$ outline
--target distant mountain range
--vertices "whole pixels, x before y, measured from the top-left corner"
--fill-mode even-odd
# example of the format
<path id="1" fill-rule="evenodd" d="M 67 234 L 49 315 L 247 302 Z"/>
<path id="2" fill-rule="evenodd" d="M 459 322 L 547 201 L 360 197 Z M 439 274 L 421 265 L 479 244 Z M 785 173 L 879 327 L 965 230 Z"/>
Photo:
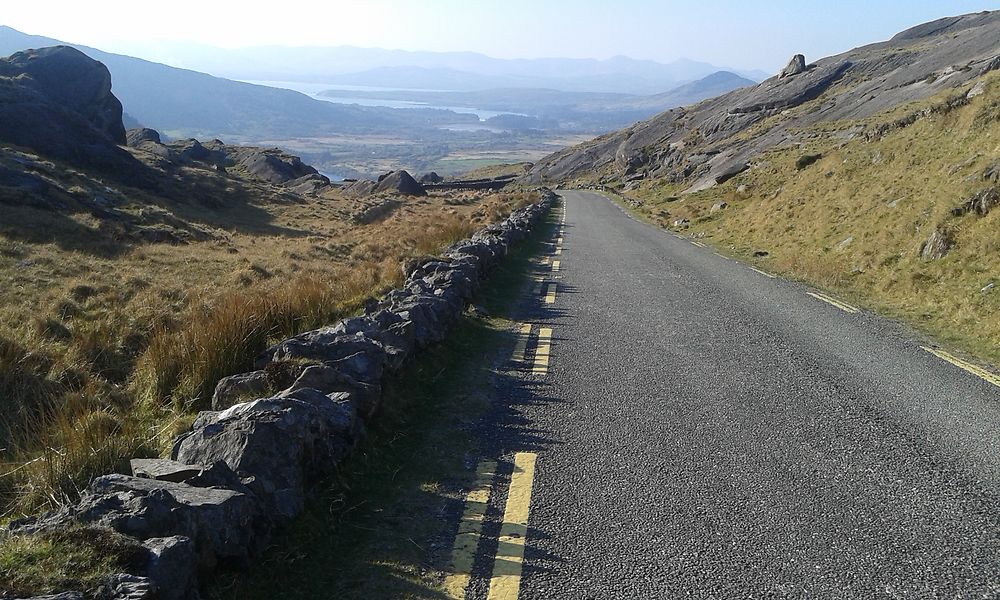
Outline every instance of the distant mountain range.
<path id="1" fill-rule="evenodd" d="M 230 80 L 199 72 L 34 35 L 0 25 L 0 56 L 31 48 L 69 44 L 106 65 L 113 75 L 114 92 L 137 123 L 156 128 L 169 137 L 231 137 L 250 142 L 330 135 L 391 132 L 395 135 L 434 137 L 430 133 L 445 125 L 479 122 L 474 115 L 433 109 L 429 106 L 458 106 L 524 114 L 537 119 L 521 124 L 526 128 L 570 128 L 575 131 L 600 133 L 652 115 L 674 106 L 696 102 L 755 82 L 732 73 L 709 72 L 714 66 L 684 59 L 668 65 L 619 57 L 605 61 L 574 59 L 501 60 L 471 53 L 417 53 L 349 48 L 256 48 L 233 50 L 196 46 L 173 46 L 180 62 L 195 60 L 189 55 L 193 47 L 204 68 L 229 72 L 233 76 L 267 78 L 283 81 L 301 81 L 324 76 L 332 86 L 338 82 L 399 88 L 439 88 L 464 91 L 437 93 L 417 91 L 391 92 L 343 92 L 336 95 L 357 98 L 386 97 L 429 104 L 428 109 L 395 110 L 383 107 L 321 101 L 294 91 Z M 330 73 L 375 65 L 392 60 L 417 63 L 409 66 L 376 66 L 370 70 L 334 76 Z M 552 86 L 611 87 L 618 93 L 569 91 Z M 660 94 L 645 96 L 623 93 L 629 86 L 654 88 Z M 683 84 L 667 83 L 700 76 L 698 80 Z"/>
<path id="2" fill-rule="evenodd" d="M 687 59 L 663 63 L 619 56 L 604 60 L 556 58 L 524 59 L 499 59 L 472 52 L 413 52 L 344 46 L 336 47 L 278 47 L 270 46 L 230 49 L 184 44 L 159 42 L 135 46 L 133 53 L 167 63 L 239 80 L 281 80 L 428 90 L 473 91 L 494 88 L 544 88 L 576 92 L 610 92 L 643 95 L 660 93 L 719 71 L 729 71 L 756 82 L 772 75 L 761 71 L 744 71 Z"/>

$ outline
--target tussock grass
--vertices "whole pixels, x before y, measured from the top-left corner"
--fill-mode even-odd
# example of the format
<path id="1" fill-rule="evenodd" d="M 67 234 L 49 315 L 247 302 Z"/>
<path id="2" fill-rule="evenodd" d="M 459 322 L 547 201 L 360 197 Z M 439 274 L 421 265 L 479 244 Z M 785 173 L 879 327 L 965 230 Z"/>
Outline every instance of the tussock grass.
<path id="1" fill-rule="evenodd" d="M 181 203 L 143 196 L 133 204 L 124 203 L 121 210 L 150 211 L 178 227 L 213 232 L 208 238 L 188 243 L 122 246 L 87 212 L 66 211 L 54 227 L 52 211 L 15 206 L 0 224 L 0 489 L 0 504 L 8 514 L 22 514 L 70 500 L 98 474 L 126 471 L 128 457 L 163 455 L 176 434 L 188 427 L 196 411 L 207 407 L 218 378 L 251 369 L 255 357 L 270 344 L 305 330 L 323 326 L 358 310 L 366 299 L 401 283 L 400 263 L 413 256 L 436 253 L 485 224 L 536 198 L 524 193 L 482 195 L 473 193 L 406 201 L 390 218 L 366 226 L 350 222 L 351 202 L 337 196 L 306 200 L 260 186 L 226 193 L 233 203 Z M 74 174 L 71 178 L 79 196 L 95 185 Z"/>

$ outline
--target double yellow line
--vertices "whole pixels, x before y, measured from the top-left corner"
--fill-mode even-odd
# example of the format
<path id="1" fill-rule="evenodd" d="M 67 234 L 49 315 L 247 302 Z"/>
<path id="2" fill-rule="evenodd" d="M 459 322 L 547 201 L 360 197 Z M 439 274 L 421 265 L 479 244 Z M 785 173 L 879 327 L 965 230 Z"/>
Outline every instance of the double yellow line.
<path id="1" fill-rule="evenodd" d="M 522 452 L 515 455 L 513 472 L 510 480 L 504 514 L 498 538 L 498 544 L 491 576 L 487 600 L 516 600 L 519 594 L 522 575 L 533 482 L 537 457 L 536 453 Z M 445 594 L 453 600 L 464 600 L 471 580 L 472 571 L 482 537 L 482 527 L 496 469 L 496 461 L 484 460 L 479 465 L 473 486 L 466 496 L 465 507 L 455 540 L 449 572 L 444 581 Z"/>
<path id="2" fill-rule="evenodd" d="M 922 349 L 953 365 L 958 367 L 996 386 L 1000 387 L 1000 376 L 997 375 L 981 367 L 963 360 L 943 350 L 933 348 L 924 346 L 921 346 Z"/>
<path id="3" fill-rule="evenodd" d="M 850 314 L 855 314 L 860 312 L 859 308 L 853 306 L 833 298 L 825 294 L 817 292 L 807 292 L 808 295 L 820 300 Z"/>

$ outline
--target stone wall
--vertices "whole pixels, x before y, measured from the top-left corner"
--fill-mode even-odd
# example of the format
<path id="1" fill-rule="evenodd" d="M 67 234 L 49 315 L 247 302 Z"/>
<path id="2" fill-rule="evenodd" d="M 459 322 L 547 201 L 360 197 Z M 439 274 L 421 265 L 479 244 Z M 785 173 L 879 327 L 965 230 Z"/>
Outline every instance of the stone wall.
<path id="1" fill-rule="evenodd" d="M 363 314 L 280 342 L 257 357 L 257 370 L 220 380 L 213 401 L 213 411 L 200 413 L 190 430 L 177 438 L 170 459 L 134 459 L 131 475 L 113 474 L 96 478 L 76 503 L 52 513 L 11 523 L 5 535 L 29 535 L 76 525 L 106 527 L 140 541 L 149 557 L 137 572 L 114 575 L 107 584 L 110 598 L 197 599 L 197 579 L 219 567 L 247 568 L 267 545 L 275 528 L 286 524 L 302 512 L 310 486 L 333 474 L 364 435 L 365 425 L 378 417 L 383 378 L 398 370 L 424 348 L 442 341 L 452 326 L 458 322 L 481 281 L 507 254 L 512 245 L 526 238 L 557 196 L 544 189 L 542 202 L 514 211 L 509 217 L 450 247 L 440 258 L 418 260 L 407 264 L 405 285 L 368 304 Z M 79 592 L 66 592 L 61 598 L 83 598 Z"/>

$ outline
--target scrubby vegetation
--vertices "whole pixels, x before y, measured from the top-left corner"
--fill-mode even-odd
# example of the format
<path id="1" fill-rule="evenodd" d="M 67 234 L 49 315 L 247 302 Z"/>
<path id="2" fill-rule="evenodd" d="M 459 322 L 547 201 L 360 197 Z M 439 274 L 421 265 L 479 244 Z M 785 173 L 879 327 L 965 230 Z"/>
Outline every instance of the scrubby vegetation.
<path id="1" fill-rule="evenodd" d="M 61 206 L 34 206 L 0 194 L 4 215 L 0 231 L 0 442 L 3 454 L 0 500 L 9 515 L 54 505 L 76 494 L 94 475 L 126 469 L 128 457 L 163 454 L 175 434 L 189 424 L 197 410 L 205 409 L 219 377 L 249 369 L 255 356 L 278 339 L 326 324 L 358 310 L 365 300 L 400 282 L 400 262 L 410 256 L 431 254 L 530 200 L 529 192 L 480 196 L 472 193 L 407 200 L 393 214 L 365 226 L 350 220 L 357 203 L 332 193 L 319 198 L 303 198 L 266 186 L 241 185 L 229 178 L 230 188 L 185 202 L 112 187 L 77 173 L 72 176 L 78 197 L 112 196 L 116 213 L 130 218 L 154 215 L 168 233 L 149 243 L 114 221 L 70 201 Z"/>

